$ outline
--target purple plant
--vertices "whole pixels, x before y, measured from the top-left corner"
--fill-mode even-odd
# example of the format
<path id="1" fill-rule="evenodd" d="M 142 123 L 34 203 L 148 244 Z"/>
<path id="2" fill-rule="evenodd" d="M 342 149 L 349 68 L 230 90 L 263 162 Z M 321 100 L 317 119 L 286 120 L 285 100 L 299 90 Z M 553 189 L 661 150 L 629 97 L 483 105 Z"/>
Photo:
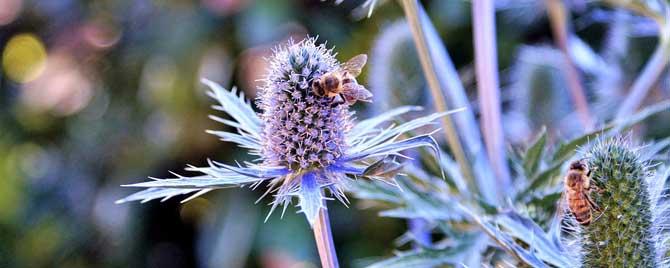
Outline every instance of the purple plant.
<path id="1" fill-rule="evenodd" d="M 384 162 L 400 155 L 400 151 L 425 146 L 436 152 L 437 144 L 429 134 L 402 139 L 399 137 L 408 137 L 407 132 L 432 124 L 433 120 L 453 112 L 438 113 L 412 120 L 408 122 L 383 128 L 378 127 L 396 116 L 412 111 L 418 111 L 421 107 L 403 107 L 391 110 L 376 117 L 361 121 L 356 123 L 347 104 L 338 104 L 328 97 L 320 97 L 313 94 L 310 87 L 312 80 L 340 66 L 332 51 L 322 44 L 317 45 L 313 37 L 297 43 L 290 41 L 286 45 L 277 47 L 269 60 L 270 67 L 256 104 L 263 110 L 258 115 L 236 90 L 228 91 L 208 80 L 202 80 L 211 90 L 208 94 L 220 103 L 213 108 L 228 113 L 235 121 L 213 116 L 214 120 L 237 129 L 237 133 L 222 131 L 208 131 L 225 141 L 234 142 L 240 146 L 249 149 L 249 153 L 260 157 L 255 161 L 232 165 L 209 160 L 209 165 L 205 167 L 188 166 L 186 170 L 199 172 L 203 175 L 192 177 L 179 176 L 169 179 L 158 179 L 124 186 L 148 188 L 117 201 L 117 203 L 139 200 L 143 202 L 159 198 L 166 200 L 176 195 L 191 194 L 184 202 L 215 189 L 233 186 L 250 185 L 253 190 L 265 181 L 269 185 L 265 195 L 274 194 L 270 214 L 280 205 L 284 213 L 294 196 L 298 198 L 298 205 L 310 224 L 314 225 L 321 209 L 325 207 L 324 189 L 344 204 L 349 203 L 344 193 L 347 182 L 352 178 L 363 177 L 393 182 L 393 175 L 399 171 L 395 161 Z"/>

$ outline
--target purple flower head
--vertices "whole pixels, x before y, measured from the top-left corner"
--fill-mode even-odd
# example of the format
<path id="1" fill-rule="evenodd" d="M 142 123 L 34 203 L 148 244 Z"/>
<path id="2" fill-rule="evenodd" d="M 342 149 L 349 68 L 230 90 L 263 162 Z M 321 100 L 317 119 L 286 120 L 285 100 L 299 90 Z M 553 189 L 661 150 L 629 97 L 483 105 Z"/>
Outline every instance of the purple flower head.
<path id="1" fill-rule="evenodd" d="M 400 137 L 407 137 L 407 132 L 432 124 L 433 120 L 452 112 L 436 114 L 418 118 L 402 124 L 385 127 L 380 126 L 397 116 L 412 111 L 418 111 L 420 107 L 402 107 L 388 111 L 375 117 L 355 123 L 347 104 L 336 104 L 331 98 L 318 96 L 312 93 L 310 86 L 312 80 L 338 68 L 340 63 L 335 59 L 333 52 L 322 44 L 317 46 L 315 38 L 309 38 L 297 43 L 290 41 L 286 45 L 277 47 L 270 59 L 270 67 L 256 103 L 263 113 L 257 114 L 243 96 L 234 87 L 231 92 L 204 78 L 202 82 L 212 90 L 208 94 L 220 103 L 213 108 L 229 114 L 233 120 L 212 116 L 211 118 L 225 125 L 235 128 L 238 132 L 208 131 L 225 141 L 236 143 L 258 157 L 257 161 L 232 165 L 211 161 L 204 167 L 189 166 L 185 169 L 203 174 L 195 177 L 178 176 L 170 179 L 159 179 L 125 186 L 148 188 L 118 201 L 118 203 L 139 200 L 144 202 L 155 199 L 166 200 L 176 195 L 190 194 L 186 201 L 218 188 L 249 185 L 253 189 L 264 183 L 269 187 L 266 193 L 274 196 L 270 213 L 280 206 L 285 210 L 295 197 L 301 210 L 312 225 L 324 203 L 324 189 L 341 202 L 348 203 L 344 193 L 347 181 L 358 178 L 382 179 L 386 182 L 393 181 L 394 172 L 368 168 L 374 163 L 401 156 L 403 150 L 426 146 L 437 154 L 437 144 L 429 134 L 399 140 Z M 383 167 L 393 165 L 374 165 Z"/>
<path id="2" fill-rule="evenodd" d="M 328 152 L 318 149 L 328 146 L 330 153 L 340 157 L 347 145 L 343 134 L 350 129 L 351 125 L 350 113 L 346 104 L 334 105 L 331 97 L 323 96 L 318 96 L 313 93 L 310 86 L 311 81 L 328 72 L 336 70 L 339 64 L 331 51 L 324 46 L 315 44 L 316 39 L 310 38 L 298 43 L 289 42 L 286 46 L 279 46 L 270 60 L 270 66 L 264 85 L 260 90 L 257 104 L 263 111 L 260 117 L 263 122 L 262 133 L 262 157 L 265 164 L 276 166 L 284 166 L 295 172 L 308 169 L 318 169 L 326 167 L 334 163 L 334 159 L 324 157 Z M 330 138 L 320 139 L 319 133 L 337 133 Z M 306 143 L 310 143 L 312 147 L 301 147 Z M 278 137 L 282 139 L 271 139 L 267 137 Z M 295 163 L 287 159 L 296 159 Z"/>

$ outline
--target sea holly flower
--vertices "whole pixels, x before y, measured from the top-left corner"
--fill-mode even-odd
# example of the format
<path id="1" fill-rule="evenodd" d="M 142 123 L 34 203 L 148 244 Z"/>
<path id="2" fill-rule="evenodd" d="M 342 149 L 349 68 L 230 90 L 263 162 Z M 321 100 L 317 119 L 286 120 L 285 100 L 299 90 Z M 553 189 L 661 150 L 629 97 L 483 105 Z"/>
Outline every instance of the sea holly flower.
<path id="1" fill-rule="evenodd" d="M 259 115 L 235 88 L 229 91 L 206 79 L 202 82 L 210 88 L 209 95 L 218 102 L 214 109 L 228 113 L 233 120 L 210 116 L 214 120 L 237 129 L 237 133 L 224 131 L 208 131 L 225 141 L 237 143 L 240 147 L 248 149 L 250 154 L 258 157 L 256 161 L 233 164 L 225 164 L 210 160 L 205 167 L 188 166 L 185 170 L 198 172 L 203 175 L 192 177 L 179 176 L 168 179 L 158 179 L 124 186 L 148 188 L 118 201 L 118 203 L 138 200 L 144 202 L 155 199 L 166 200 L 177 195 L 188 194 L 187 201 L 215 189 L 237 186 L 250 186 L 253 190 L 265 182 L 268 188 L 264 195 L 273 194 L 270 214 L 279 206 L 284 212 L 295 196 L 301 212 L 305 214 L 310 224 L 314 224 L 320 209 L 324 207 L 325 191 L 346 205 L 348 201 L 344 193 L 348 180 L 364 177 L 393 182 L 392 176 L 400 169 L 395 157 L 403 157 L 401 151 L 419 147 L 427 147 L 437 153 L 437 144 L 430 134 L 409 137 L 408 132 L 424 126 L 431 125 L 434 120 L 455 111 L 434 114 L 409 121 L 400 125 L 380 126 L 396 116 L 412 111 L 418 111 L 421 107 L 402 107 L 388 111 L 376 117 L 356 122 L 347 104 L 334 101 L 332 97 L 312 94 L 311 82 L 325 73 L 337 70 L 340 66 L 332 51 L 322 44 L 318 45 L 313 37 L 297 43 L 290 41 L 286 45 L 277 47 L 269 60 L 270 66 L 256 103 L 262 111 Z"/>

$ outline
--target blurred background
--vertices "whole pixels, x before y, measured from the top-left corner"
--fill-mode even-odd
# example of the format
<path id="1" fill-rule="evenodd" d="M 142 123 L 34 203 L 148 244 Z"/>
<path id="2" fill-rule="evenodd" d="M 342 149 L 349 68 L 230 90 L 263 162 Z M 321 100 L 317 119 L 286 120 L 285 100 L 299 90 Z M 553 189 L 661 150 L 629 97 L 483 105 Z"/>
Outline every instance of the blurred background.
<path id="1" fill-rule="evenodd" d="M 167 201 L 116 205 L 114 201 L 134 192 L 118 185 L 143 181 L 147 176 L 170 177 L 169 171 L 181 172 L 185 164 L 204 165 L 208 157 L 225 162 L 250 159 L 242 150 L 203 131 L 223 127 L 207 117 L 214 100 L 208 99 L 198 78 L 205 77 L 230 88 L 235 85 L 252 98 L 266 67 L 264 59 L 277 43 L 312 35 L 334 47 L 341 61 L 362 52 L 371 56 L 360 81 L 375 93 L 375 104 L 356 106 L 360 117 L 403 104 L 431 104 L 401 7 L 394 1 L 375 1 L 373 14 L 367 19 L 371 1 L 345 1 L 337 6 L 334 1 L 214 0 L 136 0 L 132 1 L 30 0 L 0 0 L 0 267 L 319 267 L 311 231 L 303 216 L 290 209 L 282 220 L 276 213 L 264 224 L 269 198 L 254 204 L 263 192 L 234 189 L 219 190 L 181 205 L 178 197 Z M 554 44 L 543 1 L 496 1 L 498 46 L 506 140 L 513 145 L 528 141 L 543 125 L 556 137 L 568 137 L 582 131 L 574 116 L 562 66 L 567 63 Z M 567 1 L 576 42 L 570 44 L 593 110 L 602 119 L 612 118 L 615 107 L 655 47 L 657 30 L 653 22 L 630 13 L 580 1 Z M 376 258 L 392 256 L 396 240 L 405 232 L 405 221 L 379 217 L 365 202 L 354 200 L 350 209 L 334 202 L 329 208 L 340 262 L 343 267 L 358 267 Z M 441 34 L 477 112 L 469 1 L 421 1 Z M 667 112 L 651 120 L 644 132 L 649 137 L 670 135 Z M 666 71 L 646 102 L 670 98 L 670 79 Z"/>

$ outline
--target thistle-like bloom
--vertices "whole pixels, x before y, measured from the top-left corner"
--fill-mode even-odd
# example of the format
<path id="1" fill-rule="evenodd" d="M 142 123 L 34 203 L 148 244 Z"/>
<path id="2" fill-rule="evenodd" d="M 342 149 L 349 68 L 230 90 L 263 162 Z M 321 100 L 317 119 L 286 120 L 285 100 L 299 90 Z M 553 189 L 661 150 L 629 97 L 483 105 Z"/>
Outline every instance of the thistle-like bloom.
<path id="1" fill-rule="evenodd" d="M 343 191 L 348 180 L 358 177 L 380 178 L 389 181 L 399 168 L 398 163 L 392 160 L 404 150 L 425 146 L 436 152 L 437 144 L 429 134 L 398 140 L 401 136 L 405 137 L 407 132 L 430 124 L 434 120 L 448 113 L 435 114 L 381 129 L 380 125 L 403 113 L 419 110 L 419 107 L 403 107 L 392 110 L 373 118 L 355 123 L 347 103 L 339 103 L 326 96 L 317 96 L 311 92 L 311 81 L 326 73 L 338 69 L 340 63 L 336 60 L 332 51 L 324 46 L 315 44 L 315 39 L 309 38 L 297 43 L 290 42 L 275 49 L 265 81 L 256 103 L 263 113 L 257 114 L 236 90 L 229 91 L 208 80 L 202 80 L 211 90 L 208 94 L 219 102 L 214 109 L 228 113 L 235 121 L 212 116 L 212 119 L 237 129 L 237 133 L 222 131 L 208 131 L 224 140 L 236 143 L 258 157 L 254 162 L 232 165 L 211 161 L 207 167 L 189 166 L 186 170 L 200 172 L 201 176 L 191 177 L 178 176 L 171 179 L 156 179 L 126 186 L 148 188 L 118 201 L 118 203 L 139 200 L 143 202 L 160 198 L 166 200 L 179 194 L 190 194 L 186 201 L 218 188 L 249 185 L 252 189 L 267 181 L 268 189 L 266 194 L 272 193 L 274 197 L 271 212 L 280 205 L 285 212 L 293 197 L 297 197 L 299 207 L 312 225 L 324 203 L 324 189 L 341 202 L 348 203 Z"/>

